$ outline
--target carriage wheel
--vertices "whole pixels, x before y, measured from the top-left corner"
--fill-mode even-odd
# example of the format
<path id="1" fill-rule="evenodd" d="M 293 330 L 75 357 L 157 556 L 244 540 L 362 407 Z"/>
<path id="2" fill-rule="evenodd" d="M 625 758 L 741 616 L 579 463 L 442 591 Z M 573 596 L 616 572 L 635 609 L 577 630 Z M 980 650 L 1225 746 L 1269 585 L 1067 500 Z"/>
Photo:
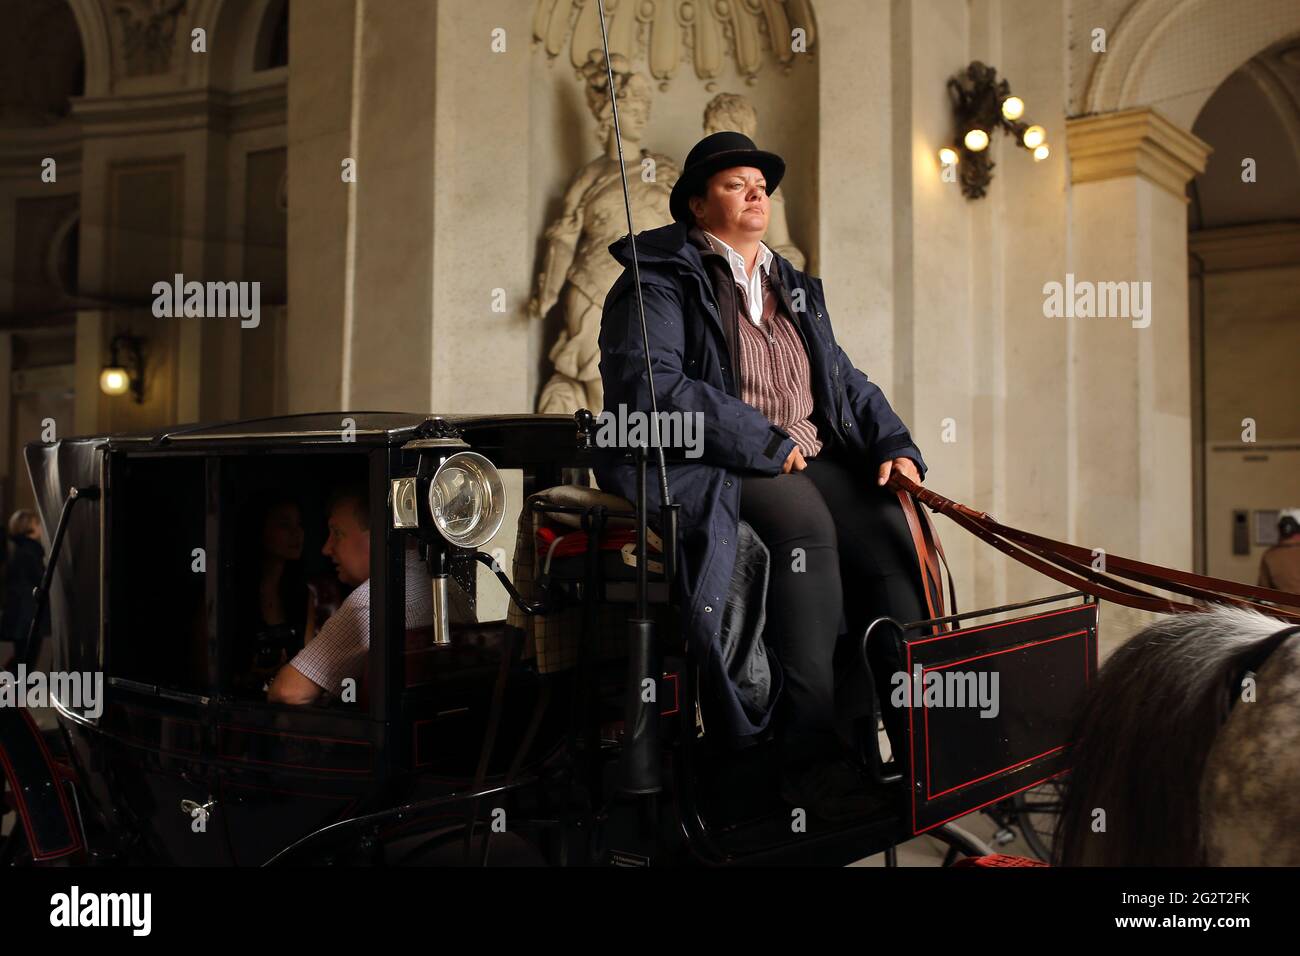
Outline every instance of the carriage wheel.
<path id="1" fill-rule="evenodd" d="M 382 863 L 388 866 L 486 866 L 505 867 L 546 865 L 546 857 L 534 841 L 515 833 L 492 834 L 489 822 L 480 821 L 475 828 L 472 844 L 466 845 L 467 827 L 461 823 L 446 826 L 417 835 L 385 848 Z"/>
<path id="2" fill-rule="evenodd" d="M 966 830 L 951 823 L 940 825 L 928 834 L 939 840 L 947 846 L 947 851 L 941 867 L 951 867 L 960 857 L 978 857 L 990 855 L 993 851 L 990 847 Z"/>
<path id="3" fill-rule="evenodd" d="M 1038 860 L 1050 863 L 1055 831 L 1064 801 L 1066 784 L 1062 778 L 1058 777 L 1013 797 L 1016 821 L 1026 844 Z"/>

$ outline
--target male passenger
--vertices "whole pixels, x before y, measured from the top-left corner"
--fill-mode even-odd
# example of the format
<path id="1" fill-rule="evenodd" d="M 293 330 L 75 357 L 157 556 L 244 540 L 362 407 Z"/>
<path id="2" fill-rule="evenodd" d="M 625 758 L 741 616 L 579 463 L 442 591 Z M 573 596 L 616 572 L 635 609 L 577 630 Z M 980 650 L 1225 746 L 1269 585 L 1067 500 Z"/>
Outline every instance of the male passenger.
<path id="1" fill-rule="evenodd" d="M 338 490 L 330 500 L 327 541 L 321 551 L 335 563 L 340 582 L 357 586 L 316 635 L 289 663 L 280 669 L 267 692 L 269 702 L 308 705 L 327 692 L 339 697 L 345 680 L 351 678 L 359 685 L 365 676 L 369 642 L 370 515 L 367 490 L 363 485 Z M 415 550 L 406 549 L 405 625 L 408 629 L 431 626 L 433 617 L 431 581 Z"/>

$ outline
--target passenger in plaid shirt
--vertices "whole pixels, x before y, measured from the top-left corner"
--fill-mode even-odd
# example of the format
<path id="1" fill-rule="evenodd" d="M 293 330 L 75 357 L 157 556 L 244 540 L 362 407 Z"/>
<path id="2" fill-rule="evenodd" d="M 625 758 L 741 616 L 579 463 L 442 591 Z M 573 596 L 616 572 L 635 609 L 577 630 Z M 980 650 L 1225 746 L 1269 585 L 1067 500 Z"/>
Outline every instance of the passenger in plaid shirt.
<path id="1" fill-rule="evenodd" d="M 270 703 L 311 704 L 324 693 L 340 695 L 344 679 L 364 679 L 369 642 L 370 516 L 365 488 L 342 490 L 331 499 L 328 540 L 321 551 L 335 563 L 340 582 L 357 586 L 309 643 L 288 664 L 280 669 L 267 692 Z M 426 627 L 433 624 L 431 582 L 415 551 L 406 551 L 406 628 Z"/>

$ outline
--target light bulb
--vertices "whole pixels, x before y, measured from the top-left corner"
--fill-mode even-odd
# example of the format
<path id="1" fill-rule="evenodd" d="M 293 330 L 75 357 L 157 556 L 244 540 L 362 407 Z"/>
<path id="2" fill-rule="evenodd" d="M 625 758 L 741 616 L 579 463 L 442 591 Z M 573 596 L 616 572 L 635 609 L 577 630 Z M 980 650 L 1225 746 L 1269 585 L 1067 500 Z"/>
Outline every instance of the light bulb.
<path id="1" fill-rule="evenodd" d="M 129 387 L 129 379 L 126 369 L 111 366 L 103 368 L 100 378 L 100 386 L 103 393 L 112 396 L 125 394 Z"/>
<path id="2" fill-rule="evenodd" d="M 938 156 L 941 164 L 946 166 L 957 165 L 959 158 L 957 151 L 951 147 L 943 147 L 938 152 Z"/>
<path id="3" fill-rule="evenodd" d="M 983 150 L 988 146 L 989 140 L 988 133 L 982 129 L 977 127 L 971 129 L 965 134 L 964 143 L 967 148 L 973 152 L 978 152 Z"/>
<path id="4" fill-rule="evenodd" d="M 1042 126 L 1036 125 L 1031 125 L 1025 131 L 1023 135 L 1022 141 L 1025 147 L 1032 149 L 1036 148 L 1044 142 L 1046 138 L 1046 131 Z"/>
<path id="5" fill-rule="evenodd" d="M 1008 120 L 1014 121 L 1020 118 L 1024 111 L 1024 102 L 1018 97 L 1014 96 L 1010 96 L 1003 100 L 1001 109 L 1004 117 Z"/>
<path id="6" fill-rule="evenodd" d="M 1049 147 L 1044 142 L 1033 149 L 1033 157 L 1036 162 L 1039 162 L 1049 157 L 1050 153 Z"/>

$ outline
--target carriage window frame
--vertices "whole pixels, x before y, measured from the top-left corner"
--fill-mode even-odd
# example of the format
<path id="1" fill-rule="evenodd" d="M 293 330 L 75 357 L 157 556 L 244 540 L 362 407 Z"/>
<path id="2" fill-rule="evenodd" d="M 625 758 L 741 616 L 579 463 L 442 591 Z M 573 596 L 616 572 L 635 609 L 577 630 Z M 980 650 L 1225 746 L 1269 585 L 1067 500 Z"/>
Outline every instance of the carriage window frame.
<path id="1" fill-rule="evenodd" d="M 102 529 L 102 619 L 100 658 L 108 687 L 142 696 L 205 705 L 214 698 L 249 707 L 288 713 L 308 713 L 362 720 L 382 719 L 383 685 L 384 658 L 378 655 L 375 638 L 386 626 L 385 600 L 390 589 L 385 579 L 386 556 L 393 542 L 386 522 L 387 448 L 364 445 L 344 450 L 308 443 L 258 448 L 147 449 L 109 448 L 105 466 L 110 494 Z M 368 707 L 273 704 L 262 698 L 233 692 L 230 658 L 233 652 L 235 618 L 232 597 L 235 579 L 223 557 L 233 546 L 233 496 L 229 476 L 229 461 L 257 459 L 268 456 L 347 457 L 366 460 L 364 472 L 371 500 L 371 577 L 369 670 L 371 675 Z M 127 461 L 202 461 L 204 510 L 202 544 L 205 558 L 204 608 L 206 643 L 203 686 L 197 689 L 174 680 L 155 682 L 123 670 L 115 650 L 129 635 L 119 633 L 124 615 L 128 572 L 114 574 L 114 565 L 126 556 L 119 542 L 127 533 L 128 514 L 123 502 L 126 483 L 122 470 Z M 390 640 L 380 640 L 379 651 L 387 648 Z"/>
<path id="2" fill-rule="evenodd" d="M 214 691 L 221 701 L 239 709 L 271 714 L 292 714 L 367 722 L 384 719 L 382 689 L 376 694 L 377 676 L 385 671 L 379 653 L 389 645 L 388 639 L 376 639 L 388 616 L 384 607 L 389 590 L 384 580 L 389 536 L 386 532 L 387 448 L 361 444 L 346 449 L 305 442 L 258 448 L 241 447 L 216 449 L 206 453 L 216 464 L 209 490 L 211 504 L 209 538 L 215 544 L 217 573 L 212 603 L 217 609 L 215 653 L 209 655 Z M 223 555 L 234 548 L 233 531 L 237 520 L 229 462 L 284 457 L 340 458 L 365 459 L 365 475 L 371 507 L 371 557 L 369 617 L 370 645 L 367 652 L 368 682 L 368 706 L 361 707 L 336 701 L 303 705 L 272 703 L 262 695 L 253 695 L 235 690 L 233 656 L 237 625 L 234 601 L 235 576 Z M 333 482 L 323 482 L 322 486 L 327 498 Z"/>
<path id="3" fill-rule="evenodd" d="M 101 530 L 102 568 L 101 593 L 101 636 L 100 661 L 107 685 L 116 691 L 126 691 L 149 697 L 192 703 L 206 703 L 213 691 L 211 667 L 212 625 L 211 617 L 212 569 L 212 550 L 207 527 L 207 500 L 210 477 L 206 456 L 200 453 L 156 452 L 109 448 L 106 454 L 105 468 L 108 492 Z M 118 543 L 130 534 L 126 524 L 131 517 L 125 502 L 128 484 L 122 472 L 127 464 L 146 461 L 200 462 L 203 468 L 203 522 L 202 543 L 205 565 L 202 602 L 200 606 L 206 636 L 202 687 L 186 686 L 172 678 L 164 682 L 141 678 L 147 676 L 123 667 L 119 641 L 127 641 L 131 637 L 122 629 L 127 606 L 127 590 L 133 573 L 149 575 L 151 566 L 115 573 L 116 562 L 127 558 L 126 550 Z"/>

